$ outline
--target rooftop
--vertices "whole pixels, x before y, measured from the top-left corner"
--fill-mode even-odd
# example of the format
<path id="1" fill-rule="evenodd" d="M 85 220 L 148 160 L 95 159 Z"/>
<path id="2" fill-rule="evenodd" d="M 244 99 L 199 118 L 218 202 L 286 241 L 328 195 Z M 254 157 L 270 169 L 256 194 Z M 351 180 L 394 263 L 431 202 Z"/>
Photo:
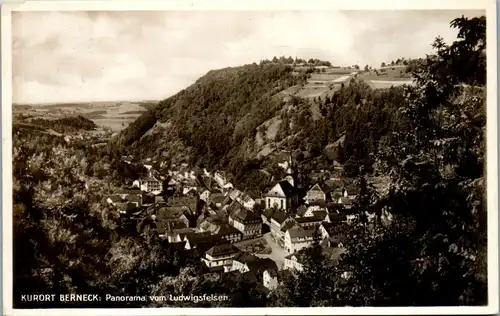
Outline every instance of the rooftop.
<path id="1" fill-rule="evenodd" d="M 303 229 L 296 227 L 288 230 L 287 232 L 290 236 L 292 240 L 299 238 L 314 238 L 317 233 L 317 230 L 315 229 Z"/>
<path id="2" fill-rule="evenodd" d="M 239 252 L 239 249 L 238 249 L 231 244 L 219 244 L 221 245 L 216 245 L 209 249 L 206 253 L 207 254 L 213 257 L 220 256 L 235 254 Z"/>

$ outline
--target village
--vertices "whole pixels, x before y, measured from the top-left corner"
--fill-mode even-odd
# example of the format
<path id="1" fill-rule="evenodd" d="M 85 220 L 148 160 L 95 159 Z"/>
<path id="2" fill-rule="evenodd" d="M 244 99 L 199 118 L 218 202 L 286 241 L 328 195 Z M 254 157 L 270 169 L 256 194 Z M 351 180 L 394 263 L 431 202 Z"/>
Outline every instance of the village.
<path id="1" fill-rule="evenodd" d="M 246 277 L 270 291 L 278 286 L 277 270 L 303 270 L 304 249 L 318 242 L 323 254 L 335 262 L 345 250 L 343 244 L 346 238 L 338 228 L 340 222 L 349 223 L 357 216 L 351 209 L 359 191 L 354 185 L 347 185 L 337 177 L 321 185 L 317 183 L 304 190 L 298 189 L 291 157 L 279 165 L 287 174 L 266 192 L 249 191 L 243 192 L 230 182 L 223 171 L 210 172 L 205 169 L 196 168 L 190 169 L 187 164 L 168 166 L 168 174 L 161 175 L 150 162 L 143 163 L 149 174 L 122 188 L 106 199 L 107 203 L 119 209 L 122 216 L 137 222 L 147 219 L 155 233 L 170 246 L 188 253 L 196 253 L 206 272 L 241 273 Z M 125 163 L 134 164 L 132 157 L 121 157 Z"/>

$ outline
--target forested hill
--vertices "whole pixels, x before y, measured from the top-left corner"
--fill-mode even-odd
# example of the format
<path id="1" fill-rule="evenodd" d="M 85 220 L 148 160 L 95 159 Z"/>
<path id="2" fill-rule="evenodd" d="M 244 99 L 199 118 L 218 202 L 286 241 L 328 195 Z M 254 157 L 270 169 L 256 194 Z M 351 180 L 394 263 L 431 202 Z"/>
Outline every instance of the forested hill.
<path id="1" fill-rule="evenodd" d="M 192 154 L 187 158 L 200 157 L 198 162 L 211 165 L 227 162 L 223 160 L 230 155 L 233 148 L 239 148 L 240 144 L 255 136 L 257 127 L 275 115 L 284 105 L 283 97 L 278 97 L 277 93 L 291 86 L 299 84 L 306 80 L 306 73 L 293 72 L 292 67 L 279 63 L 262 63 L 258 65 L 254 63 L 240 67 L 220 69 L 211 71 L 199 79 L 191 86 L 172 97 L 160 102 L 157 107 L 141 116 L 119 135 L 118 142 L 120 148 L 126 148 L 132 153 L 145 157 L 161 156 L 165 157 L 179 155 L 179 150 Z M 181 142 L 182 149 L 172 145 Z M 175 153 L 169 152 L 169 148 L 175 148 Z"/>

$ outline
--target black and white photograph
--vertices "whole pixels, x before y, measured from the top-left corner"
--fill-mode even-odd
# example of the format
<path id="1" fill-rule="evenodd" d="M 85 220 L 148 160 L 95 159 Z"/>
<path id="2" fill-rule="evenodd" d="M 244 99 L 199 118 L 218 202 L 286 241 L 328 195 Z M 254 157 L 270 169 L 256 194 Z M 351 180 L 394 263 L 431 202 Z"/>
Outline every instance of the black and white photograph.
<path id="1" fill-rule="evenodd" d="M 367 313 L 360 307 L 381 308 L 382 313 L 411 314 L 411 309 L 389 311 L 382 308 L 436 308 L 439 314 L 456 307 L 470 308 L 469 313 L 498 312 L 498 200 L 496 86 L 496 52 L 495 11 L 484 1 L 462 7 L 424 8 L 356 7 L 339 7 L 302 2 L 300 7 L 243 7 L 215 3 L 214 8 L 189 4 L 153 9 L 98 6 L 76 9 L 66 6 L 13 6 L 2 12 L 2 73 L 11 86 L 3 85 L 2 128 L 4 306 L 7 315 L 38 310 L 93 315 L 89 309 L 121 310 L 122 315 L 140 308 L 140 313 L 215 314 L 232 314 L 342 314 L 342 308 L 353 308 L 348 314 Z"/>

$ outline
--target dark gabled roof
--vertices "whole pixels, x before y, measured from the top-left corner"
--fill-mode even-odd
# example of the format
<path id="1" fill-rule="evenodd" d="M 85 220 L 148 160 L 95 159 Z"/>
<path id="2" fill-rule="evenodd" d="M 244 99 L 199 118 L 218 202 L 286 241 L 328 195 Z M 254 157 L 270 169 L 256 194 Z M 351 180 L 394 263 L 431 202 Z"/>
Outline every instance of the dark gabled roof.
<path id="1" fill-rule="evenodd" d="M 346 239 L 345 236 L 341 235 L 338 235 L 336 236 L 323 239 L 320 243 L 320 247 L 321 246 L 325 248 L 331 247 L 329 248 L 339 247 L 337 246 L 341 243 L 344 243 Z"/>
<path id="2" fill-rule="evenodd" d="M 209 232 L 191 232 L 193 233 L 189 233 L 185 234 L 185 238 L 189 240 L 191 242 L 196 242 L 206 237 L 207 238 L 211 236 L 211 233 Z"/>
<path id="3" fill-rule="evenodd" d="M 113 195 L 112 195 L 108 197 L 113 203 L 119 203 L 123 201 L 122 197 L 119 195 L 115 195 L 117 194 Z"/>
<path id="4" fill-rule="evenodd" d="M 232 202 L 233 200 L 228 196 L 230 195 L 226 196 L 225 197 L 223 201 L 222 200 L 222 205 L 223 207 L 227 205 L 229 206 Z"/>
<path id="5" fill-rule="evenodd" d="M 286 180 L 282 180 L 284 181 L 280 181 L 279 184 L 287 197 L 294 195 L 296 192 L 295 188 Z"/>
<path id="6" fill-rule="evenodd" d="M 289 234 L 292 240 L 296 238 L 314 238 L 317 233 L 318 232 L 314 229 L 304 229 L 296 228 L 292 228 L 287 231 Z"/>
<path id="7" fill-rule="evenodd" d="M 248 210 L 245 208 L 239 203 L 235 201 L 234 201 L 228 209 L 230 216 L 231 217 L 236 220 L 243 222 L 243 223 L 248 222 L 260 221 L 261 219 L 255 212 Z"/>
<path id="8" fill-rule="evenodd" d="M 192 233 L 196 231 L 195 230 L 194 228 L 187 227 L 183 227 L 185 228 L 175 228 L 173 229 L 173 233 L 178 234 L 184 236 L 188 233 Z"/>
<path id="9" fill-rule="evenodd" d="M 140 202 L 142 201 L 142 197 L 138 195 L 133 194 L 129 194 L 125 196 L 125 200 L 126 200 L 130 202 Z"/>
<path id="10" fill-rule="evenodd" d="M 244 209 L 243 205 L 242 205 L 238 202 L 236 200 L 232 200 L 232 202 L 228 205 L 227 210 L 228 214 L 231 214 L 243 209 Z"/>
<path id="11" fill-rule="evenodd" d="M 248 269 L 252 272 L 257 276 L 257 275 L 261 275 L 266 269 L 272 270 L 276 270 L 278 269 L 276 263 L 272 260 L 268 258 L 259 258 L 259 260 L 247 263 Z"/>
<path id="12" fill-rule="evenodd" d="M 326 216 L 328 214 L 327 211 L 323 210 L 312 211 L 313 217 L 323 220 Z"/>
<path id="13" fill-rule="evenodd" d="M 283 192 L 286 197 L 290 197 L 296 194 L 297 193 L 295 188 L 286 180 L 283 180 L 277 183 L 277 185 L 279 185 Z M 266 193 L 265 197 L 266 196 L 273 197 L 277 196 L 280 197 L 279 195 L 273 194 L 270 193 L 274 186 Z"/>
<path id="14" fill-rule="evenodd" d="M 252 254 L 245 252 L 241 252 L 232 260 L 236 260 L 235 261 L 247 264 L 253 262 L 255 262 L 259 260 L 259 257 L 256 256 Z"/>
<path id="15" fill-rule="evenodd" d="M 215 204 L 220 203 L 222 204 L 224 202 L 225 196 L 221 193 L 214 193 L 210 195 L 210 202 Z"/>
<path id="16" fill-rule="evenodd" d="M 218 244 L 220 245 L 216 245 L 209 249 L 206 253 L 207 254 L 213 257 L 218 256 L 222 256 L 226 255 L 235 254 L 239 252 L 239 249 L 238 249 L 231 244 Z"/>
<path id="17" fill-rule="evenodd" d="M 200 237 L 189 239 L 189 242 L 192 248 L 194 248 L 198 249 L 198 251 L 204 252 L 216 245 L 224 244 L 228 244 L 230 243 L 227 239 L 223 239 L 218 235 L 209 235 L 211 236 L 204 237 Z"/>
<path id="18" fill-rule="evenodd" d="M 323 221 L 324 217 L 309 216 L 307 217 L 298 217 L 293 219 L 298 223 L 305 223 L 316 222 Z M 325 211 L 325 215 L 326 217 L 326 213 Z"/>
<path id="19" fill-rule="evenodd" d="M 348 197 L 341 196 L 343 197 L 340 197 L 340 203 L 345 205 L 349 205 L 352 204 L 351 198 L 350 200 Z"/>
<path id="20" fill-rule="evenodd" d="M 184 213 L 184 208 L 182 207 L 161 207 L 157 212 L 157 220 L 159 221 L 172 220 L 181 218 Z"/>
<path id="21" fill-rule="evenodd" d="M 239 230 L 232 226 L 228 224 L 223 224 L 214 232 L 217 234 L 223 236 L 225 235 L 237 233 L 241 234 L 241 232 Z"/>
<path id="22" fill-rule="evenodd" d="M 307 207 L 305 205 L 301 205 L 300 208 L 299 206 L 296 212 L 296 215 L 301 216 L 303 216 L 307 211 Z"/>
<path id="23" fill-rule="evenodd" d="M 258 199 L 262 197 L 262 195 L 260 191 L 258 190 L 249 190 L 245 192 L 247 193 L 246 194 L 250 197 L 255 200 L 256 199 Z"/>
<path id="24" fill-rule="evenodd" d="M 328 217 L 331 222 L 337 222 L 346 220 L 346 214 L 343 212 L 338 213 L 336 212 L 331 212 L 327 214 Z M 326 216 L 325 217 L 326 219 Z"/>
<path id="25" fill-rule="evenodd" d="M 286 223 L 281 230 L 283 232 L 285 232 L 290 229 L 297 225 L 298 224 L 294 221 L 290 221 Z"/>
<path id="26" fill-rule="evenodd" d="M 357 187 L 353 185 L 350 185 L 345 188 L 345 191 L 346 189 L 348 195 L 357 195 L 358 193 L 358 189 Z"/>
<path id="27" fill-rule="evenodd" d="M 334 235 L 334 234 L 338 233 L 339 227 L 338 223 L 331 223 L 325 222 L 321 224 L 322 226 L 330 236 Z"/>
<path id="28" fill-rule="evenodd" d="M 281 210 L 276 210 L 271 214 L 270 218 L 276 220 L 277 222 L 281 224 L 282 223 L 287 219 L 287 215 Z"/>
<path id="29" fill-rule="evenodd" d="M 131 188 L 124 188 L 117 191 L 117 194 L 126 194 L 141 195 L 142 193 L 143 192 L 139 189 Z"/>
<path id="30" fill-rule="evenodd" d="M 265 218 L 270 219 L 274 212 L 274 209 L 265 209 L 262 213 L 262 214 Z"/>

